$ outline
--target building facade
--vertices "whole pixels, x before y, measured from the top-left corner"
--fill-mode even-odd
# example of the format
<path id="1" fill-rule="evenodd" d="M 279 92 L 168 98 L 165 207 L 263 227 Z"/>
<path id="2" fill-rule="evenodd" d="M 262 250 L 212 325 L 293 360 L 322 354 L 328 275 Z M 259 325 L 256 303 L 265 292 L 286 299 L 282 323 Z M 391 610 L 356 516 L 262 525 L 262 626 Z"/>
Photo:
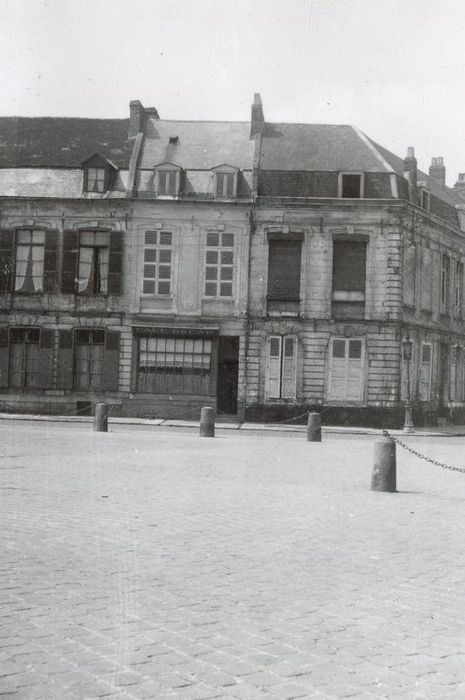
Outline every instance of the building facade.
<path id="1" fill-rule="evenodd" d="M 454 190 L 446 188 L 443 159 L 434 157 L 428 175 L 418 170 L 412 148 L 401 160 L 351 126 L 271 123 L 265 120 L 260 98 L 256 94 L 249 122 L 195 122 L 162 120 L 155 109 L 132 101 L 128 120 L 36 119 L 0 118 L 0 406 L 1 410 L 67 414 L 90 413 L 96 400 L 110 402 L 113 415 L 197 418 L 202 405 L 215 405 L 218 414 L 252 420 L 293 420 L 313 409 L 322 412 L 323 422 L 388 426 L 402 425 L 405 399 L 411 399 L 416 424 L 464 420 L 465 359 L 463 191 L 460 178 Z"/>

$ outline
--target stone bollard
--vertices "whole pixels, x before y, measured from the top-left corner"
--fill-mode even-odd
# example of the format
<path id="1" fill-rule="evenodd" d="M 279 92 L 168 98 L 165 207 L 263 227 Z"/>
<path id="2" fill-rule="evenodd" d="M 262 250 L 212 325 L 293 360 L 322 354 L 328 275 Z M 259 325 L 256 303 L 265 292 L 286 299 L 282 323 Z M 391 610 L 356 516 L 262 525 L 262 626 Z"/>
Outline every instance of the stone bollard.
<path id="1" fill-rule="evenodd" d="M 213 408 L 208 406 L 201 409 L 200 428 L 200 436 L 207 437 L 214 437 L 215 433 L 215 416 Z"/>
<path id="2" fill-rule="evenodd" d="M 320 413 L 314 412 L 308 414 L 307 433 L 307 441 L 316 442 L 321 442 L 321 418 Z"/>
<path id="3" fill-rule="evenodd" d="M 109 408 L 107 403 L 101 402 L 96 404 L 95 408 L 94 425 L 94 431 L 107 432 L 108 430 L 108 418 Z"/>
<path id="4" fill-rule="evenodd" d="M 371 484 L 371 490 L 389 492 L 393 493 L 396 492 L 396 445 L 393 439 L 387 437 L 383 437 L 376 440 L 374 444 L 374 460 Z"/>

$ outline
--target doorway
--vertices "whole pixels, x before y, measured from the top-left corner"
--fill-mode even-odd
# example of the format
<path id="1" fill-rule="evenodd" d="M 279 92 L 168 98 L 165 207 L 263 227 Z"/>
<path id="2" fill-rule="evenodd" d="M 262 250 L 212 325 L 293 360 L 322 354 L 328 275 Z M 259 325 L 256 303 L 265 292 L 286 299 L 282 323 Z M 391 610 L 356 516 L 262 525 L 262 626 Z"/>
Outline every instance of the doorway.
<path id="1" fill-rule="evenodd" d="M 219 413 L 234 415 L 237 413 L 238 368 L 239 366 L 239 336 L 219 336 L 218 362 L 217 383 L 217 408 Z"/>

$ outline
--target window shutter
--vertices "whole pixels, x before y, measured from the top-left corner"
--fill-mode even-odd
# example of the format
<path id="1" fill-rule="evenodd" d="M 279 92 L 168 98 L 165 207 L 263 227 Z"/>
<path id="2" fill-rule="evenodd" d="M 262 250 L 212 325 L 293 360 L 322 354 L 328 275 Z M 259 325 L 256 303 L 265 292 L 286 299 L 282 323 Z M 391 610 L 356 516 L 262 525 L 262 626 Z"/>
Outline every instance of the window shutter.
<path id="1" fill-rule="evenodd" d="M 434 281 L 433 283 L 432 270 L 432 254 L 430 248 L 422 247 L 422 275 L 421 298 L 421 304 L 422 308 L 428 311 L 432 311 L 432 296 Z"/>
<path id="2" fill-rule="evenodd" d="M 416 250 L 417 249 L 413 246 L 406 248 L 404 254 L 404 304 L 411 306 L 415 306 L 415 272 Z"/>
<path id="3" fill-rule="evenodd" d="M 39 360 L 38 387 L 45 389 L 50 389 L 53 385 L 53 362 L 54 330 L 50 329 L 41 329 L 40 337 Z"/>
<path id="4" fill-rule="evenodd" d="M 104 388 L 109 391 L 117 391 L 119 384 L 119 359 L 120 337 L 120 332 L 108 331 L 105 332 L 105 348 L 103 374 Z"/>
<path id="5" fill-rule="evenodd" d="M 282 340 L 281 336 L 271 336 L 268 340 L 268 379 L 267 383 L 268 387 L 267 392 L 269 398 L 280 398 L 280 385 L 281 363 Z"/>
<path id="6" fill-rule="evenodd" d="M 333 339 L 331 349 L 330 379 L 329 394 L 329 398 L 335 400 L 344 400 L 346 395 L 346 340 Z"/>
<path id="7" fill-rule="evenodd" d="M 73 345 L 74 334 L 73 330 L 60 330 L 59 333 L 58 352 L 57 371 L 57 387 L 60 389 L 73 389 L 73 358 L 74 360 Z"/>
<path id="8" fill-rule="evenodd" d="M 108 294 L 121 294 L 121 289 L 122 256 L 123 252 L 123 239 L 121 231 L 112 231 L 110 235 L 109 262 L 108 285 Z"/>
<path id="9" fill-rule="evenodd" d="M 360 401 L 362 397 L 362 367 L 363 353 L 362 342 L 359 340 L 348 340 L 348 347 L 347 372 L 347 399 L 350 401 Z"/>
<path id="10" fill-rule="evenodd" d="M 2 327 L 0 330 L 0 387 L 7 387 L 9 384 L 9 331 L 8 327 Z"/>
<path id="11" fill-rule="evenodd" d="M 431 376 L 432 354 L 432 346 L 429 344 L 422 344 L 421 349 L 420 381 L 419 382 L 419 397 L 420 401 L 429 401 L 431 397 Z"/>
<path id="12" fill-rule="evenodd" d="M 62 266 L 61 287 L 61 291 L 66 294 L 74 294 L 76 290 L 77 263 L 78 259 L 78 251 L 79 233 L 76 231 L 72 231 L 68 230 L 63 232 L 63 253 Z"/>
<path id="13" fill-rule="evenodd" d="M 14 248 L 14 243 L 15 239 L 13 231 L 3 230 L 0 233 L 0 293 L 7 293 L 12 291 L 14 286 L 15 269 Z"/>
<path id="14" fill-rule="evenodd" d="M 284 342 L 282 366 L 282 397 L 285 398 L 290 399 L 295 397 L 296 358 L 297 343 L 295 337 L 285 337 Z"/>
<path id="15" fill-rule="evenodd" d="M 44 292 L 57 292 L 57 250 L 58 236 L 56 231 L 51 230 L 47 230 L 45 236 L 44 265 Z"/>

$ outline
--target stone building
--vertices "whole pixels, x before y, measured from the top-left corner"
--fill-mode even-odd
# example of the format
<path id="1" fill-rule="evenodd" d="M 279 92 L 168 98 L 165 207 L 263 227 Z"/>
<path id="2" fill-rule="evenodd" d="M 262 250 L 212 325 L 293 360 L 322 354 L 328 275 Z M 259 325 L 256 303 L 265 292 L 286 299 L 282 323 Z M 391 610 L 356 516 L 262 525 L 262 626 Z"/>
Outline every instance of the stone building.
<path id="1" fill-rule="evenodd" d="M 324 422 L 391 426 L 402 424 L 405 399 L 411 399 L 416 423 L 463 419 L 465 372 L 463 189 L 460 178 L 454 190 L 446 188 L 443 159 L 434 157 L 428 175 L 418 170 L 413 149 L 401 160 L 351 126 L 266 122 L 260 97 L 256 94 L 249 122 L 172 121 L 160 119 L 157 110 L 131 101 L 129 120 L 0 118 L 0 408 L 47 413 L 89 413 L 95 401 L 106 399 L 115 415 L 194 418 L 202 405 L 214 405 L 220 414 L 255 420 L 287 420 L 313 409 L 323 412 Z"/>

